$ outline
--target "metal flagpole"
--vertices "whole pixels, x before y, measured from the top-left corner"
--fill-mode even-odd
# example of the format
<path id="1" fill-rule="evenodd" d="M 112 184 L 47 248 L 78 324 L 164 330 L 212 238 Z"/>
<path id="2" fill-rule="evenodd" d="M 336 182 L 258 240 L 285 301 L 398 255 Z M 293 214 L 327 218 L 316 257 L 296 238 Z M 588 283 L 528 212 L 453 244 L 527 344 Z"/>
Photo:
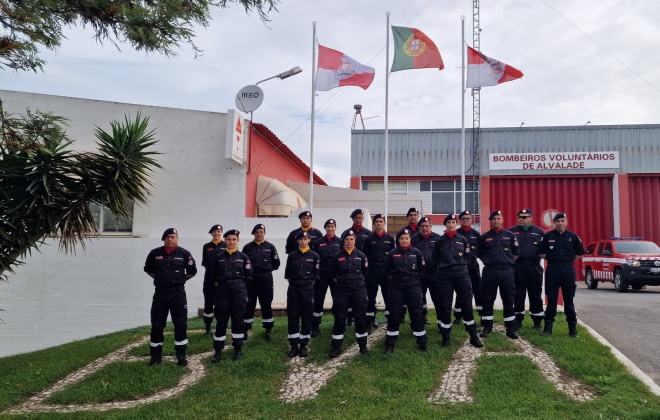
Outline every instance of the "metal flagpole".
<path id="1" fill-rule="evenodd" d="M 462 125 L 461 132 L 460 158 L 461 160 L 460 164 L 461 180 L 461 211 L 466 210 L 465 197 L 466 182 L 465 177 L 465 89 L 465 49 L 465 34 L 464 29 L 466 16 L 461 16 L 462 26 L 462 37 L 461 48 L 462 64 L 461 71 L 462 75 L 461 94 L 462 98 L 461 105 Z"/>
<path id="2" fill-rule="evenodd" d="M 389 35 L 390 27 L 389 18 L 390 14 L 388 11 L 386 14 L 386 67 L 385 72 L 386 76 L 385 97 L 385 118 L 384 141 L 384 153 L 385 157 L 384 164 L 384 182 L 385 204 L 385 209 L 384 213 L 385 217 L 385 221 L 387 224 L 388 214 L 388 169 L 389 159 L 388 124 L 388 106 L 389 84 Z"/>
<path id="3" fill-rule="evenodd" d="M 313 209 L 313 202 L 314 190 L 313 185 L 314 163 L 314 137 L 315 117 L 316 73 L 316 22 L 313 22 L 313 49 L 312 72 L 312 87 L 311 110 L 311 138 L 310 161 L 310 173 L 309 180 L 310 186 L 309 207 L 310 213 Z"/>

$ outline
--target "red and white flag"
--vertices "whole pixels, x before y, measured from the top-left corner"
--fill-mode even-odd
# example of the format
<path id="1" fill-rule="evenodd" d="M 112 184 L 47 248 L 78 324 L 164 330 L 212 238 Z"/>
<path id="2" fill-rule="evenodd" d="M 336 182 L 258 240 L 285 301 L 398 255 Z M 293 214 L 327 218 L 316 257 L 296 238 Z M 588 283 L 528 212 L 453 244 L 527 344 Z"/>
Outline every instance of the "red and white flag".
<path id="1" fill-rule="evenodd" d="M 319 45 L 318 50 L 318 61 L 316 81 L 316 91 L 328 91 L 335 88 L 343 86 L 358 86 L 366 90 L 373 81 L 375 74 L 374 68 L 362 64 L 341 52 Z"/>
<path id="2" fill-rule="evenodd" d="M 491 86 L 518 79 L 522 77 L 523 73 L 519 70 L 506 64 L 486 56 L 483 54 L 468 46 L 467 57 L 468 61 L 467 68 L 467 79 L 466 88 L 477 88 L 487 86 Z"/>

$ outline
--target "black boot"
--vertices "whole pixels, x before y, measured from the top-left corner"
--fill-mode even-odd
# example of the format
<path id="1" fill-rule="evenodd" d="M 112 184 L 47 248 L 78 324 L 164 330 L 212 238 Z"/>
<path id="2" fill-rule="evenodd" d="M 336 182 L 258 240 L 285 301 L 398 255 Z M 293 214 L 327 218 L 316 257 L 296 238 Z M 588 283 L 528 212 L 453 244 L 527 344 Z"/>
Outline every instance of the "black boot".
<path id="1" fill-rule="evenodd" d="M 451 328 L 440 328 L 440 330 L 442 338 L 442 346 L 443 348 L 447 348 L 451 347 Z"/>
<path id="2" fill-rule="evenodd" d="M 385 354 L 392 354 L 394 352 L 395 348 L 395 346 L 393 345 L 386 345 L 386 347 L 384 351 Z"/>
<path id="3" fill-rule="evenodd" d="M 307 357 L 308 355 L 307 342 L 301 342 L 299 349 L 299 353 L 300 357 Z"/>
<path id="4" fill-rule="evenodd" d="M 542 334 L 545 335 L 552 335 L 553 329 L 553 321 L 545 321 L 545 325 Z"/>
<path id="5" fill-rule="evenodd" d="M 534 318 L 533 321 L 534 323 L 533 328 L 538 330 L 542 329 L 542 318 Z"/>
<path id="6" fill-rule="evenodd" d="M 523 314 L 516 314 L 515 316 L 514 327 L 516 331 L 517 331 L 521 330 L 523 323 L 523 322 L 525 315 Z"/>
<path id="7" fill-rule="evenodd" d="M 314 317 L 312 321 L 312 325 L 310 334 L 311 338 L 314 338 L 318 336 L 320 331 L 320 326 L 321 318 L 315 317 Z"/>
<path id="8" fill-rule="evenodd" d="M 162 362 L 162 346 L 158 345 L 160 346 L 150 347 L 150 353 L 151 359 L 150 357 L 149 365 L 154 365 L 163 363 Z"/>
<path id="9" fill-rule="evenodd" d="M 214 340 L 213 345 L 214 351 L 214 355 L 211 361 L 213 363 L 218 363 L 221 359 L 222 358 L 221 354 L 223 347 L 224 349 L 225 342 L 223 341 L 218 341 Z"/>
<path id="10" fill-rule="evenodd" d="M 578 338 L 579 336 L 577 330 L 577 323 L 575 322 L 570 322 L 568 323 L 569 331 L 569 336 L 574 338 Z"/>
<path id="11" fill-rule="evenodd" d="M 222 357 L 222 356 L 221 352 L 217 351 L 214 354 L 213 358 L 211 359 L 211 363 L 217 363 L 221 361 Z"/>
<path id="12" fill-rule="evenodd" d="M 244 331 L 244 336 L 243 341 L 247 341 L 248 339 L 248 337 L 250 329 L 248 328 L 247 327 Z"/>
<path id="13" fill-rule="evenodd" d="M 265 335 L 266 333 L 266 338 L 268 341 L 272 340 L 272 326 L 265 326 L 266 330 Z"/>
<path id="14" fill-rule="evenodd" d="M 213 334 L 211 327 L 213 319 L 213 317 L 208 317 L 204 316 L 203 318 L 205 325 L 205 335 L 208 336 L 212 336 Z"/>
<path id="15" fill-rule="evenodd" d="M 492 333 L 493 327 L 493 320 L 482 320 L 483 329 L 482 330 L 479 334 L 479 336 L 484 338 L 488 337 L 489 334 Z"/>
<path id="16" fill-rule="evenodd" d="M 427 343 L 419 343 L 418 345 L 418 349 L 423 352 L 426 353 L 429 351 L 428 348 Z"/>
<path id="17" fill-rule="evenodd" d="M 287 354 L 288 357 L 291 358 L 296 357 L 299 353 L 299 348 L 298 344 L 292 344 L 288 353 Z"/>
<path id="18" fill-rule="evenodd" d="M 176 351 L 177 365 L 180 366 L 187 366 L 188 362 L 186 356 L 186 351 L 187 345 L 178 345 L 180 346 L 175 346 Z"/>
<path id="19" fill-rule="evenodd" d="M 235 346 L 234 351 L 233 361 L 239 361 L 241 360 L 243 355 L 241 349 L 243 348 L 241 347 L 236 347 Z"/>
<path id="20" fill-rule="evenodd" d="M 341 348 L 343 343 L 343 339 L 332 339 L 331 342 L 331 349 L 330 356 L 331 358 L 335 358 L 339 356 L 340 353 L 341 355 Z"/>
<path id="21" fill-rule="evenodd" d="M 455 321 L 454 319 L 453 325 L 460 325 L 462 322 L 463 324 L 463 317 L 462 312 L 460 312 L 454 311 Z"/>
<path id="22" fill-rule="evenodd" d="M 513 324 L 511 325 L 506 326 L 506 336 L 512 339 L 518 339 L 519 337 L 516 331 L 516 327 L 515 323 L 511 323 Z"/>
<path id="23" fill-rule="evenodd" d="M 364 341 L 360 342 L 358 342 L 359 348 L 359 353 L 362 354 L 367 354 L 369 351 L 367 347 L 367 344 L 365 339 Z"/>
<path id="24" fill-rule="evenodd" d="M 476 325 L 472 324 L 473 325 L 468 326 L 467 330 L 470 336 L 470 341 L 469 341 L 471 345 L 477 348 L 481 348 L 483 347 L 483 343 L 479 338 L 477 332 Z"/>

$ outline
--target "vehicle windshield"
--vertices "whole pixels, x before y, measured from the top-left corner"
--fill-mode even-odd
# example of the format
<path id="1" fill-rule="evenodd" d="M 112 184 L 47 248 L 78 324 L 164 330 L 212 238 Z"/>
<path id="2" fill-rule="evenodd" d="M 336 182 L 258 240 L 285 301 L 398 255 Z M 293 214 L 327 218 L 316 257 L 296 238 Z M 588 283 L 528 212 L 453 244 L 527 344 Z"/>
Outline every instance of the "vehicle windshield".
<path id="1" fill-rule="evenodd" d="M 617 242 L 615 244 L 617 252 L 622 253 L 648 254 L 655 253 L 660 253 L 660 247 L 652 242 Z"/>

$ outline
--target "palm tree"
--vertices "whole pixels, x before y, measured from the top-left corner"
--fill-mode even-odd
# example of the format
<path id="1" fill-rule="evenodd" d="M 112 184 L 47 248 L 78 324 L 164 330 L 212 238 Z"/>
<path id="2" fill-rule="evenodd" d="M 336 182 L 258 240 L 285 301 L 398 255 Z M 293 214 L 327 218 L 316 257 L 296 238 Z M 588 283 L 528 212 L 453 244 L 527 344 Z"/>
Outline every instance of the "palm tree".
<path id="1" fill-rule="evenodd" d="M 148 131 L 148 117 L 141 117 L 139 113 L 133 121 L 126 115 L 124 122 L 111 121 L 111 134 L 96 126 L 97 152 L 78 152 L 68 149 L 72 142 L 65 133 L 66 119 L 48 113 L 27 111 L 25 116 L 16 116 L 5 113 L 0 100 L 0 278 L 6 280 L 6 273 L 14 273 L 14 269 L 28 253 L 39 248 L 47 237 L 54 236 L 59 238 L 61 251 L 72 252 L 78 243 L 85 249 L 85 239 L 98 235 L 98 229 L 90 209 L 92 203 L 105 206 L 117 218 L 132 218 L 132 202 L 146 203 L 152 184 L 149 177 L 153 171 L 162 167 L 153 158 L 158 152 L 145 150 L 156 143 L 154 130 Z"/>

